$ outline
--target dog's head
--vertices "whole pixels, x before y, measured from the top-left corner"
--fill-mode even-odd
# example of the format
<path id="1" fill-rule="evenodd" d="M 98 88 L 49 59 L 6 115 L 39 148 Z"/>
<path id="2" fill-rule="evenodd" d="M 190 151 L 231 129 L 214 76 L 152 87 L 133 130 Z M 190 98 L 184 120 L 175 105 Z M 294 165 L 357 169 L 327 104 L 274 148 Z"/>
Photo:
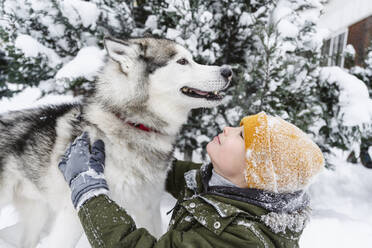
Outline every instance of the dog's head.
<path id="1" fill-rule="evenodd" d="M 100 87 L 101 98 L 110 98 L 108 102 L 112 103 L 118 106 L 148 106 L 152 112 L 169 111 L 176 109 L 181 112 L 188 111 L 193 108 L 208 107 L 216 106 L 221 103 L 224 96 L 224 90 L 226 90 L 231 80 L 232 72 L 228 65 L 223 67 L 202 65 L 195 62 L 190 52 L 182 46 L 171 40 L 154 38 L 135 38 L 123 40 L 111 38 L 106 38 L 104 42 L 107 52 L 109 61 L 100 79 L 97 87 Z"/>

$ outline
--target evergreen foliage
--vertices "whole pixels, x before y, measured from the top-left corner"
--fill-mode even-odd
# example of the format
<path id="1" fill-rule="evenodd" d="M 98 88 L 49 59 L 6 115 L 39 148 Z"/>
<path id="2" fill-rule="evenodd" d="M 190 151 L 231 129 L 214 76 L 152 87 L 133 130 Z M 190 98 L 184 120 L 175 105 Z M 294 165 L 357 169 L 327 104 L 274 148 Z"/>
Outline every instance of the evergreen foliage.
<path id="1" fill-rule="evenodd" d="M 0 2 L 0 15 L 2 19 L 0 25 L 0 48 L 4 54 L 4 59 L 7 63 L 6 69 L 0 72 L 0 80 L 1 93 L 0 98 L 4 96 L 10 96 L 28 86 L 37 86 L 41 83 L 50 84 L 46 93 L 55 92 L 62 93 L 72 89 L 76 94 L 83 93 L 90 89 L 89 84 L 91 80 L 85 79 L 86 84 L 82 83 L 82 78 L 66 78 L 65 83 L 61 85 L 55 84 L 54 77 L 61 67 L 76 56 L 80 49 L 87 46 L 96 46 L 103 47 L 103 36 L 108 35 L 123 37 L 128 37 L 134 27 L 134 23 L 130 8 L 125 1 L 104 0 L 82 1 L 60 0 L 40 1 L 34 0 L 12 1 L 8 0 Z M 20 38 L 27 39 L 31 42 L 38 44 L 40 50 L 30 54 L 16 45 Z M 14 92 L 6 85 L 16 84 L 18 89 Z"/>
<path id="2" fill-rule="evenodd" d="M 371 158 L 372 154 L 369 154 L 369 148 L 372 147 L 372 119 L 371 122 L 363 127 L 360 132 L 361 139 L 360 140 L 360 149 L 356 149 L 356 151 L 352 151 L 349 157 L 349 161 L 356 162 L 360 161 L 363 165 L 369 168 L 372 168 L 372 163 Z M 370 98 L 372 98 L 372 39 L 366 53 L 366 58 L 364 62 L 364 67 L 354 66 L 350 69 L 350 72 L 361 80 L 365 83 L 368 89 Z"/>
<path id="3" fill-rule="evenodd" d="M 181 135 L 176 143 L 180 151 L 186 152 L 186 159 L 191 158 L 192 152 L 196 150 L 205 158 L 205 147 L 210 138 L 218 134 L 224 126 L 236 126 L 241 117 L 263 111 L 284 118 L 309 133 L 313 133 L 315 138 L 324 151 L 329 151 L 330 144 L 345 148 L 348 141 L 344 135 L 342 141 L 335 137 L 341 129 L 331 130 L 329 122 L 339 118 L 338 97 L 339 92 L 336 85 L 320 80 L 319 76 L 320 46 L 316 40 L 316 28 L 315 23 L 298 15 L 299 11 L 318 8 L 308 1 L 288 1 L 291 11 L 287 16 L 281 17 L 297 29 L 295 33 L 288 34 L 280 32 L 281 19 L 274 20 L 277 1 L 253 1 L 249 4 L 245 1 L 203 1 L 195 11 L 190 11 L 186 8 L 194 6 L 190 0 L 190 6 L 180 4 L 172 16 L 180 22 L 175 28 L 179 33 L 174 36 L 183 38 L 177 41 L 182 43 L 194 52 L 195 57 L 201 62 L 206 63 L 228 64 L 233 66 L 235 75 L 233 84 L 228 91 L 228 101 L 223 105 L 214 109 L 200 109 L 192 111 L 188 123 L 184 127 Z M 281 29 L 286 30 L 287 26 Z"/>
<path id="4" fill-rule="evenodd" d="M 317 40 L 317 31 L 315 22 L 320 10 L 322 0 L 250 0 L 203 0 L 139 0 L 135 1 L 97 0 L 88 1 L 74 0 L 52 0 L 48 1 L 26 0 L 18 1 L 4 0 L 0 6 L 0 13 L 3 18 L 0 23 L 0 97 L 10 97 L 14 92 L 15 84 L 18 91 L 30 86 L 42 86 L 46 93 L 53 92 L 64 93 L 72 90 L 76 95 L 89 93 L 90 86 L 94 79 L 83 77 L 67 78 L 62 82 L 54 80 L 57 72 L 77 55 L 82 48 L 90 46 L 102 47 L 103 36 L 110 35 L 120 38 L 142 36 L 148 34 L 173 39 L 190 50 L 197 62 L 205 64 L 231 65 L 234 72 L 233 83 L 228 89 L 225 103 L 217 108 L 211 109 L 198 109 L 191 112 L 187 123 L 183 128 L 177 142 L 177 149 L 186 154 L 186 159 L 191 159 L 194 150 L 205 159 L 205 147 L 212 137 L 218 134 L 224 126 L 236 126 L 241 117 L 261 111 L 280 116 L 311 134 L 325 152 L 334 146 L 347 149 L 350 140 L 347 133 L 339 123 L 338 89 L 336 84 L 332 84 L 320 79 L 320 51 L 321 41 Z M 16 44 L 20 38 L 27 38 L 40 45 L 40 50 L 35 54 L 28 54 Z M 311 15 L 301 15 L 305 10 Z"/>
<path id="5" fill-rule="evenodd" d="M 371 39 L 369 47 L 367 49 L 366 54 L 366 58 L 364 62 L 364 67 L 355 66 L 350 69 L 350 72 L 364 82 L 368 88 L 369 94 L 371 98 L 372 96 L 372 41 Z"/>

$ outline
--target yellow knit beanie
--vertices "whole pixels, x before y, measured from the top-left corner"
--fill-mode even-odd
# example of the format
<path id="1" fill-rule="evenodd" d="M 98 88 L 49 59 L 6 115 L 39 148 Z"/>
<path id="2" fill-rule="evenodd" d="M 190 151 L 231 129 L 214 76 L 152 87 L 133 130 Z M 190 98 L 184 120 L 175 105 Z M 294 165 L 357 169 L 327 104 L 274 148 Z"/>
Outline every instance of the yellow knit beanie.
<path id="1" fill-rule="evenodd" d="M 303 189 L 307 186 L 312 178 L 321 171 L 324 166 L 324 158 L 320 149 L 305 133 L 295 126 L 278 117 L 270 116 L 263 112 L 257 113 L 259 114 L 244 117 L 240 122 L 240 126 L 244 126 L 244 134 L 246 154 L 246 168 L 245 177 L 249 188 L 254 188 L 266 190 L 279 193 L 288 192 L 292 192 Z"/>

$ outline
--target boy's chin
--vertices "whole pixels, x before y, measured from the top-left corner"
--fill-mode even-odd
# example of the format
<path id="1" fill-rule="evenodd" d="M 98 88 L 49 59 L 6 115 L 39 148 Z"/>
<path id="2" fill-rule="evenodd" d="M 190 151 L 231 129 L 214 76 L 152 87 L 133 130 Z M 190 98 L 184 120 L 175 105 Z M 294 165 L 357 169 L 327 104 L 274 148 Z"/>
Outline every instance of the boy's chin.
<path id="1" fill-rule="evenodd" d="M 206 147 L 206 150 L 209 157 L 211 157 L 210 153 L 211 151 L 211 147 L 213 146 L 212 142 L 209 142 Z"/>

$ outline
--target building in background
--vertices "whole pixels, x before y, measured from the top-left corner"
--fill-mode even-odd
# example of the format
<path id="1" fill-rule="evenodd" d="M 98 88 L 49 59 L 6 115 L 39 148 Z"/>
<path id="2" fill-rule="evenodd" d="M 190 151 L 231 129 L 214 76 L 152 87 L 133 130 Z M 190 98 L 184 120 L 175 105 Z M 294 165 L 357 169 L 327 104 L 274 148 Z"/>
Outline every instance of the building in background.
<path id="1" fill-rule="evenodd" d="M 367 49 L 372 39 L 372 0 L 330 0 L 325 6 L 324 13 L 320 19 L 319 27 L 328 29 L 329 33 L 322 47 L 322 53 L 324 56 L 323 66 L 337 66 L 344 67 L 344 53 L 347 45 L 351 44 L 355 51 L 355 64 L 362 66 L 364 61 Z"/>

